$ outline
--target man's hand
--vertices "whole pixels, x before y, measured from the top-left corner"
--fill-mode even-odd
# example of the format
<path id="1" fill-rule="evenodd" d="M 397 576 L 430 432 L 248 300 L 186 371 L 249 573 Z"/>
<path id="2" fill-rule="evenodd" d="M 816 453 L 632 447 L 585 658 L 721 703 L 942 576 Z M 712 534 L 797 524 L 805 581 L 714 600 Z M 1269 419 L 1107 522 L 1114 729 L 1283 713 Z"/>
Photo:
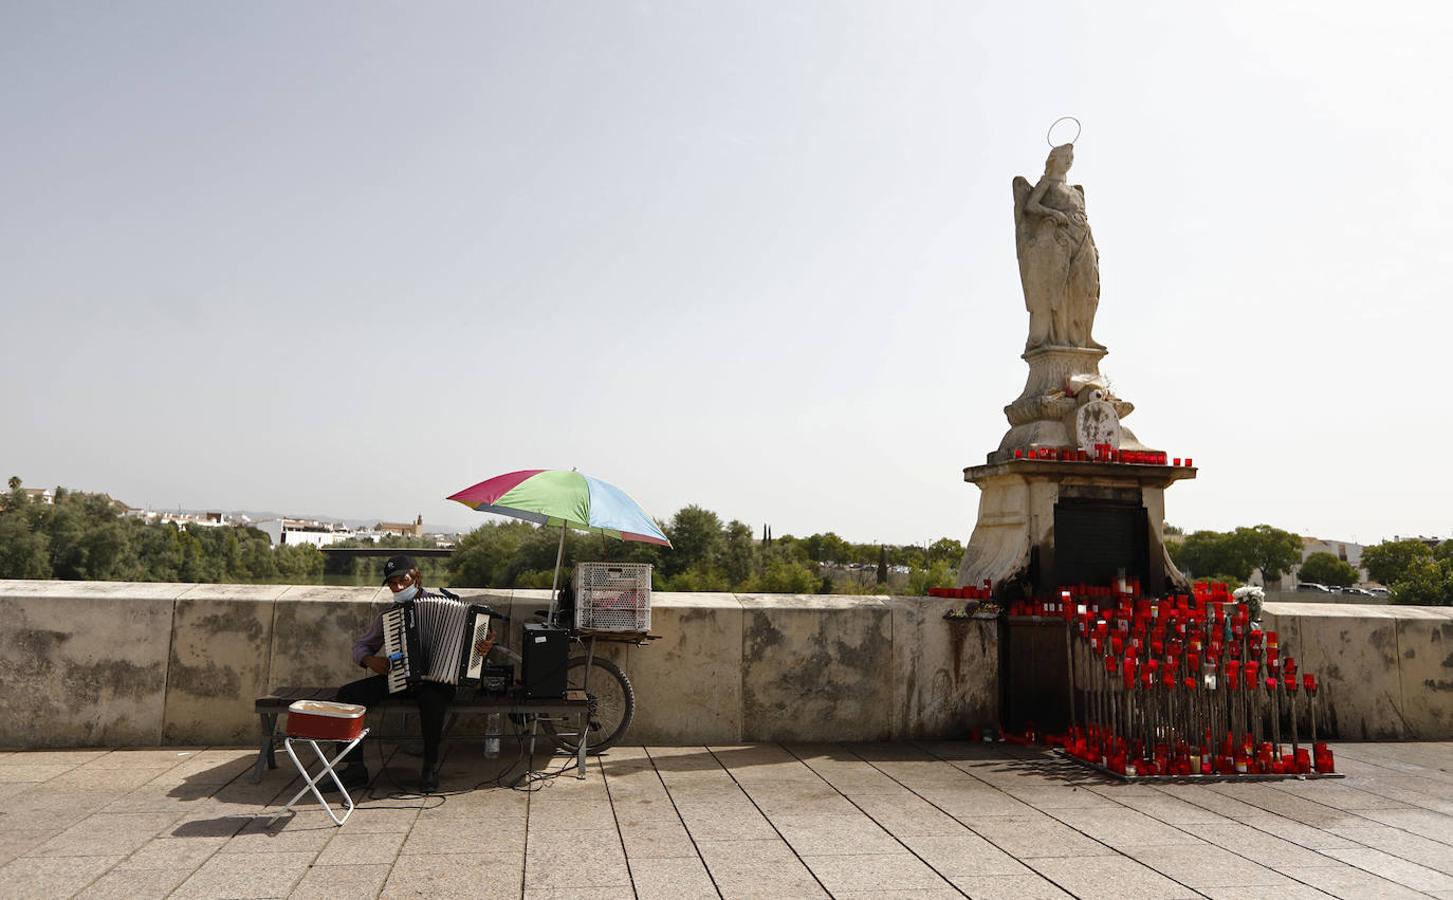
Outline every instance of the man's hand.
<path id="1" fill-rule="evenodd" d="M 486 638 L 477 642 L 475 646 L 476 652 L 482 657 L 488 656 L 494 646 L 496 639 L 496 634 L 492 628 Z"/>
<path id="2" fill-rule="evenodd" d="M 374 655 L 365 657 L 362 661 L 366 667 L 377 674 L 387 674 L 391 667 L 389 660 L 383 657 Z"/>

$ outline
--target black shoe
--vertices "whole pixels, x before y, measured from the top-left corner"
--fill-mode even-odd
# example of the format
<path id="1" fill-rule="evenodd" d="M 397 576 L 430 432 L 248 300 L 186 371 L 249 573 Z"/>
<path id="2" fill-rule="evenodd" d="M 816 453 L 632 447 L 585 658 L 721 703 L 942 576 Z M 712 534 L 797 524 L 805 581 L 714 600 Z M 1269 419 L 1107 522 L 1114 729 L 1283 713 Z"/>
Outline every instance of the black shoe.
<path id="1" fill-rule="evenodd" d="M 424 767 L 421 776 L 421 781 L 420 792 L 424 794 L 430 794 L 438 792 L 439 786 L 438 767 Z"/>
<path id="2" fill-rule="evenodd" d="M 355 764 L 337 770 L 338 778 L 346 789 L 365 787 L 370 782 L 369 774 L 365 765 Z M 333 779 L 325 776 L 318 783 L 319 789 L 325 793 L 337 793 L 338 789 Z"/>

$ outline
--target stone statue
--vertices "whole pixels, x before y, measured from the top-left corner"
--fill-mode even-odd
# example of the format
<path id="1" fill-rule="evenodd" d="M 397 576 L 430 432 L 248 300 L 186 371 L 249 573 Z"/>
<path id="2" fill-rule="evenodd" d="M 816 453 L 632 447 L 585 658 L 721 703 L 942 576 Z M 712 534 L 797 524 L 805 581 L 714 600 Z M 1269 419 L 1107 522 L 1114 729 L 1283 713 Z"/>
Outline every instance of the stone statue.
<path id="1" fill-rule="evenodd" d="M 1017 255 L 1026 305 L 1031 316 L 1026 352 L 1042 347 L 1069 347 L 1104 350 L 1091 334 L 1100 291 L 1098 254 L 1085 213 L 1083 186 L 1067 184 L 1067 174 L 1073 162 L 1073 143 L 1053 147 L 1046 162 L 1044 175 L 1032 188 L 1024 177 L 1013 178 L 1014 210 Z"/>

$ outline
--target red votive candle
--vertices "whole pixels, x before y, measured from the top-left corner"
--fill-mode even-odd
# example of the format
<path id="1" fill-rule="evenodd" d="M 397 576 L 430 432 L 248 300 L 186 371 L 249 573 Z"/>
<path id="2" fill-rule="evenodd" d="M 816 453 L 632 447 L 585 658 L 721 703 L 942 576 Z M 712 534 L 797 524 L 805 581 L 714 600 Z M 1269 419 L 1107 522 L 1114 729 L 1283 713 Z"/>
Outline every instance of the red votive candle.
<path id="1" fill-rule="evenodd" d="M 1190 458 L 1185 458 L 1185 467 L 1193 467 L 1193 460 Z"/>

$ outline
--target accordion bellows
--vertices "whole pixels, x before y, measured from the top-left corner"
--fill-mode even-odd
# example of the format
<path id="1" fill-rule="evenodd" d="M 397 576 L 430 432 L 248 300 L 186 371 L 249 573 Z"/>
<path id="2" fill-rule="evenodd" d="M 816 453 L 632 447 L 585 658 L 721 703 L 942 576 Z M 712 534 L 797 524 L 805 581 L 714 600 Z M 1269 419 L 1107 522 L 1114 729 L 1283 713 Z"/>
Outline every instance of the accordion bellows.
<path id="1" fill-rule="evenodd" d="M 483 658 L 475 649 L 476 644 L 488 635 L 491 610 L 486 606 L 466 603 L 458 598 L 440 596 L 416 599 L 390 608 L 382 614 L 384 630 L 383 656 L 391 660 L 388 683 L 390 693 L 396 693 L 422 681 L 453 685 L 478 683 L 482 675 Z"/>

